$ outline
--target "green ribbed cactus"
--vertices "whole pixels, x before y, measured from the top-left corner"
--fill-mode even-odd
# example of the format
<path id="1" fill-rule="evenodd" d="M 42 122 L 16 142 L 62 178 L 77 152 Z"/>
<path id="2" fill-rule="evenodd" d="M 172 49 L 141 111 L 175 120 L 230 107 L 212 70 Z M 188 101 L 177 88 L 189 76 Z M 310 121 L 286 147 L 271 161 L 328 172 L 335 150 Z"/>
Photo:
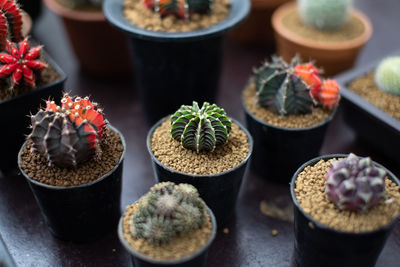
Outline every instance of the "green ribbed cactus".
<path id="1" fill-rule="evenodd" d="M 375 81 L 379 89 L 380 89 L 388 93 L 400 96 L 400 55 L 395 57 L 389 57 L 381 61 L 376 70 L 375 75 Z"/>
<path id="2" fill-rule="evenodd" d="M 221 144 L 225 144 L 228 140 L 232 125 L 230 120 L 223 109 L 214 104 L 211 105 L 205 101 L 201 109 L 200 109 L 197 102 L 193 101 L 193 106 L 186 105 L 182 105 L 172 116 L 170 120 L 171 126 L 171 134 L 173 139 L 180 141 L 182 146 L 185 148 L 194 150 L 198 152 L 203 151 L 213 151 L 215 147 Z"/>
<path id="3" fill-rule="evenodd" d="M 348 22 L 350 15 L 350 9 L 352 4 L 352 0 L 297 0 L 299 14 L 304 23 L 310 26 L 315 27 L 322 30 L 334 30 L 338 29 Z"/>
<path id="4" fill-rule="evenodd" d="M 302 78 L 295 73 L 294 69 L 299 63 L 299 59 L 295 56 L 289 65 L 285 61 L 278 57 L 273 57 L 271 62 L 266 62 L 259 68 L 255 70 L 254 79 L 257 89 L 258 103 L 259 105 L 272 110 L 282 115 L 309 113 L 312 111 L 313 101 L 309 87 L 302 79 Z"/>
<path id="5" fill-rule="evenodd" d="M 171 182 L 163 182 L 153 186 L 148 193 L 141 198 L 138 211 L 133 215 L 131 227 L 131 232 L 134 237 L 144 239 L 148 242 L 157 245 L 167 244 L 175 236 L 185 234 L 202 227 L 206 219 L 205 214 L 206 209 L 205 204 L 199 196 L 197 189 L 191 185 L 187 184 L 182 184 L 176 185 Z"/>

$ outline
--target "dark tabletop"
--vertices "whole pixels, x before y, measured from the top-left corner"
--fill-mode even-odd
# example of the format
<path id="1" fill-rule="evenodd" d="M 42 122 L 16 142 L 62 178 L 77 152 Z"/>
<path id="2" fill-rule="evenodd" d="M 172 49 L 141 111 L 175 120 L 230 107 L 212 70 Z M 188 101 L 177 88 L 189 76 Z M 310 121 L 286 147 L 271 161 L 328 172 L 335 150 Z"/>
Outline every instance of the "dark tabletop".
<path id="1" fill-rule="evenodd" d="M 133 78 L 114 81 L 88 77 L 81 73 L 70 47 L 60 20 L 46 8 L 34 27 L 33 36 L 45 45 L 47 51 L 69 76 L 65 88 L 79 95 L 93 95 L 98 103 L 102 103 L 109 121 L 123 133 L 127 142 L 127 152 L 124 164 L 122 205 L 126 206 L 136 200 L 155 183 L 150 158 L 145 147 L 145 138 L 149 128 L 145 123 L 139 102 L 135 91 Z M 116 233 L 111 234 L 96 242 L 85 244 L 74 244 L 57 240 L 49 233 L 29 188 L 22 176 L 6 177 L 0 175 L 0 232 L 18 266 L 130 266 L 129 256 L 119 243 Z M 258 177 L 249 172 L 244 181 L 237 205 L 236 214 L 227 227 L 230 233 L 226 234 L 220 230 L 209 251 L 208 266 L 292 266 L 293 240 L 293 226 L 291 222 L 264 215 L 260 209 L 261 202 L 272 210 L 277 207 L 281 210 L 290 210 L 289 186 L 273 184 Z M 400 0 L 355 0 L 355 5 L 371 19 L 374 29 L 373 37 L 366 46 L 359 57 L 356 66 L 360 66 L 384 56 L 392 51 L 400 48 L 400 35 L 397 30 L 400 25 Z M 226 42 L 222 78 L 217 102 L 233 117 L 244 123 L 244 114 L 241 107 L 240 94 L 253 66 L 259 64 L 268 54 L 265 49 L 250 49 Z M 322 149 L 321 154 L 354 152 L 363 155 L 370 155 L 376 161 L 382 163 L 400 177 L 400 167 L 374 153 L 369 147 L 359 143 L 353 132 L 344 125 L 342 112 L 340 108 L 328 130 L 328 134 Z M 400 225 L 396 225 L 378 261 L 377 266 L 383 267 L 400 266 Z M 279 232 L 275 238 L 270 234 L 274 228 Z"/>

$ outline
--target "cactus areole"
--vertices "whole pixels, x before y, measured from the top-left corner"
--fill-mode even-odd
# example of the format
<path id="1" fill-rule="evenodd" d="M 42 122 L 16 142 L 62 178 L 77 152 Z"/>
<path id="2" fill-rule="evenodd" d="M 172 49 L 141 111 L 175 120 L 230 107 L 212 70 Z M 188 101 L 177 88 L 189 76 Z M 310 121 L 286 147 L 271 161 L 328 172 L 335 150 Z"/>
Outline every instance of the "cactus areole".
<path id="1" fill-rule="evenodd" d="M 327 173 L 327 177 L 325 191 L 331 201 L 335 203 L 339 209 L 342 209 L 354 211 L 364 211 L 373 206 L 383 199 L 386 193 L 385 188 L 385 183 L 386 171 L 383 169 L 376 166 L 369 157 L 362 158 L 351 153 L 345 159 L 332 162 L 331 166 Z"/>
<path id="2" fill-rule="evenodd" d="M 100 143 L 103 138 L 103 131 L 107 122 L 103 117 L 102 110 L 98 108 L 96 103 L 90 101 L 88 97 L 83 98 L 77 97 L 73 98 L 65 93 L 61 101 L 62 105 L 58 106 L 52 101 L 46 101 L 46 109 L 40 109 L 35 115 L 31 115 L 32 128 L 32 132 L 28 137 L 32 142 L 32 150 L 38 152 L 48 160 L 50 165 L 53 164 L 59 167 L 67 168 L 74 167 L 81 163 L 91 159 L 95 160 L 101 156 L 101 147 Z"/>
<path id="3" fill-rule="evenodd" d="M 174 113 L 170 119 L 171 125 L 171 132 L 172 138 L 179 141 L 184 148 L 195 150 L 196 152 L 205 151 L 213 151 L 216 146 L 227 143 L 232 126 L 231 120 L 227 116 L 223 109 L 214 104 L 211 105 L 205 101 L 200 109 L 197 102 L 193 101 L 193 106 L 186 105 L 182 105 L 179 110 Z"/>
<path id="4" fill-rule="evenodd" d="M 147 8 L 155 12 L 159 13 L 160 17 L 164 17 L 169 15 L 173 15 L 179 18 L 184 19 L 189 19 L 190 15 L 194 13 L 204 14 L 210 11 L 213 0 L 142 0 L 143 5 Z"/>
<path id="5" fill-rule="evenodd" d="M 339 90 L 339 86 L 335 80 L 326 80 L 321 83 L 320 71 L 310 62 L 301 64 L 298 57 L 294 57 L 289 65 L 279 57 L 273 57 L 271 62 L 266 61 L 262 66 L 255 70 L 254 75 L 254 81 L 256 85 L 258 100 L 258 104 L 263 107 L 270 109 L 283 116 L 293 114 L 300 114 L 311 113 L 314 105 L 319 105 L 327 109 L 332 109 L 338 104 L 340 97 Z"/>

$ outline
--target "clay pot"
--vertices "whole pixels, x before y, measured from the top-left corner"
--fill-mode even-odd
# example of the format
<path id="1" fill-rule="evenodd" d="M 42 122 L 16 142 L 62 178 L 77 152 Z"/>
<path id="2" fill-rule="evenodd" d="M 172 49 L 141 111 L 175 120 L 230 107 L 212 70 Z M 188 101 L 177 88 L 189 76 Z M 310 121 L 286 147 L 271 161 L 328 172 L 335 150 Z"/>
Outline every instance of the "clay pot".
<path id="1" fill-rule="evenodd" d="M 272 26 L 275 33 L 277 52 L 285 61 L 289 62 L 292 57 L 298 54 L 305 59 L 311 58 L 316 61 L 316 64 L 324 69 L 324 73 L 328 76 L 332 76 L 352 67 L 361 49 L 370 38 L 372 34 L 372 27 L 370 22 L 365 15 L 356 10 L 352 10 L 352 15 L 357 17 L 364 25 L 364 32 L 359 36 L 351 40 L 340 42 L 326 42 L 316 41 L 304 38 L 292 32 L 283 25 L 283 18 L 290 12 L 297 8 L 296 2 L 291 2 L 283 5 L 275 11 L 272 17 Z"/>
<path id="2" fill-rule="evenodd" d="M 45 5 L 52 11 L 61 17 L 73 49 L 82 70 L 91 75 L 99 77 L 119 77 L 126 76 L 131 74 L 130 55 L 127 39 L 124 34 L 110 26 L 105 19 L 102 11 L 93 12 L 70 9 L 61 5 L 55 0 L 44 0 Z"/>
<path id="3" fill-rule="evenodd" d="M 232 40 L 247 46 L 253 46 L 262 47 L 266 46 L 272 50 L 273 50 L 275 45 L 273 31 L 271 23 L 271 18 L 273 13 L 278 7 L 284 3 L 288 2 L 290 0 L 252 0 L 251 3 L 252 7 L 249 15 L 244 22 L 234 29 L 227 36 Z"/>

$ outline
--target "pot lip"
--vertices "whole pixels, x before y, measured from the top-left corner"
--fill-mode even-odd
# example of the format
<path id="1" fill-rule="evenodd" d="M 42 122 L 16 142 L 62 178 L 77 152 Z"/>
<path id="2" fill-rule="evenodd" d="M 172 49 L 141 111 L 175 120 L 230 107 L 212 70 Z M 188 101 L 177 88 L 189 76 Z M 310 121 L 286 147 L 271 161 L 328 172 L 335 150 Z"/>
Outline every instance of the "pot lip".
<path id="1" fill-rule="evenodd" d="M 169 172 L 189 177 L 198 178 L 209 178 L 218 177 L 223 175 L 234 171 L 242 166 L 247 163 L 252 153 L 253 149 L 253 139 L 251 135 L 245 127 L 240 124 L 236 119 L 230 118 L 232 122 L 238 125 L 241 130 L 245 133 L 248 139 L 249 151 L 245 158 L 236 166 L 228 170 L 215 174 L 190 174 L 181 172 L 173 169 L 166 166 L 157 159 L 153 153 L 151 149 L 151 139 L 154 132 L 163 122 L 169 119 L 171 115 L 167 115 L 167 116 L 161 119 L 153 125 L 151 129 L 149 130 L 147 135 L 146 142 L 147 149 L 152 159 L 156 164 Z"/>
<path id="2" fill-rule="evenodd" d="M 305 217 L 319 228 L 329 231 L 344 235 L 355 235 L 359 236 L 372 234 L 382 230 L 387 230 L 393 227 L 396 222 L 400 219 L 400 213 L 389 223 L 375 230 L 371 231 L 357 233 L 351 232 L 347 232 L 334 229 L 323 224 L 313 218 L 303 210 L 297 201 L 294 191 L 295 181 L 300 173 L 309 165 L 313 165 L 322 159 L 324 160 L 334 158 L 342 158 L 348 156 L 348 154 L 328 154 L 326 155 L 318 156 L 306 162 L 298 168 L 294 174 L 290 183 L 290 192 L 293 204 Z M 375 165 L 384 169 L 391 180 L 396 183 L 396 185 L 400 187 L 400 182 L 396 176 L 392 172 L 382 165 L 374 161 L 373 162 Z"/>
<path id="3" fill-rule="evenodd" d="M 126 142 L 124 137 L 121 132 L 110 124 L 107 124 L 108 127 L 119 135 L 124 149 L 123 150 L 122 154 L 119 160 L 115 165 L 113 169 L 112 169 L 101 177 L 95 180 L 88 183 L 74 186 L 58 186 L 50 185 L 43 183 L 37 181 L 29 177 L 27 173 L 25 173 L 21 166 L 21 154 L 28 141 L 28 140 L 25 141 L 20 150 L 18 154 L 18 168 L 21 173 L 29 182 L 42 187 L 54 190 L 70 190 L 87 187 L 97 183 L 103 180 L 112 174 L 122 163 L 124 159 L 126 151 Z"/>
<path id="4" fill-rule="evenodd" d="M 263 0 L 251 0 L 252 9 L 274 9 L 287 2 L 291 0 L 267 0 L 269 1 Z"/>
<path id="5" fill-rule="evenodd" d="M 217 24 L 211 26 L 203 29 L 186 32 L 172 32 L 150 31 L 137 26 L 128 21 L 123 14 L 122 4 L 124 0 L 105 0 L 103 3 L 103 11 L 106 18 L 113 26 L 125 32 L 130 35 L 140 39 L 163 42 L 182 41 L 192 41 L 205 39 L 220 35 L 245 19 L 250 10 L 250 0 L 231 0 L 231 7 L 227 18 Z"/>
<path id="6" fill-rule="evenodd" d="M 45 50 L 44 51 L 43 49 L 42 54 L 45 58 L 61 77 L 59 79 L 47 84 L 42 85 L 42 86 L 30 91 L 16 96 L 2 101 L 0 101 L 0 105 L 5 104 L 12 104 L 13 101 L 20 99 L 33 94 L 37 91 L 53 86 L 56 84 L 60 83 L 62 84 L 66 81 L 67 77 L 65 73 L 61 68 L 49 55 Z"/>
<path id="7" fill-rule="evenodd" d="M 320 127 L 328 123 L 332 120 L 336 113 L 339 106 L 339 105 L 334 108 L 329 116 L 324 120 L 317 124 L 313 125 L 303 128 L 293 128 L 277 126 L 264 121 L 258 118 L 248 110 L 246 103 L 245 105 L 245 100 L 244 93 L 247 89 L 252 79 L 251 77 L 247 83 L 246 82 L 245 89 L 241 91 L 243 92 L 241 94 L 242 105 L 245 112 L 247 114 L 254 120 L 256 121 L 263 126 L 273 128 L 277 130 L 292 132 L 300 132 L 312 130 Z"/>
<path id="8" fill-rule="evenodd" d="M 122 244 L 129 252 L 131 254 L 135 257 L 152 264 L 166 264 L 170 265 L 175 264 L 181 264 L 191 260 L 198 256 L 208 249 L 211 244 L 216 237 L 216 233 L 217 225 L 216 220 L 214 214 L 210 208 L 206 204 L 206 209 L 211 219 L 212 226 L 212 230 L 209 238 L 203 247 L 202 247 L 193 253 L 180 258 L 174 259 L 156 259 L 152 258 L 133 249 L 124 238 L 123 227 L 123 219 L 125 216 L 125 212 L 121 217 L 119 221 L 118 228 L 118 235 L 119 239 Z M 134 205 L 138 200 L 133 203 Z"/>
<path id="9" fill-rule="evenodd" d="M 73 20 L 91 22 L 98 22 L 105 21 L 105 17 L 102 11 L 95 12 L 97 11 L 88 11 L 76 10 L 68 8 L 62 5 L 55 0 L 43 0 L 43 1 L 47 7 L 49 9 L 56 14 L 62 17 L 64 17 Z"/>
<path id="10" fill-rule="evenodd" d="M 356 93 L 349 89 L 347 85 L 351 82 L 360 77 L 376 69 L 381 60 L 390 56 L 400 56 L 400 50 L 396 50 L 383 57 L 380 58 L 358 68 L 353 69 L 338 75 L 337 78 L 338 83 L 341 85 L 341 95 L 348 101 L 352 103 L 359 108 L 373 117 L 384 123 L 395 131 L 400 133 L 400 121 L 391 116 L 387 113 L 366 100 Z"/>
<path id="11" fill-rule="evenodd" d="M 25 11 L 22 8 L 21 10 L 21 14 L 23 23 L 22 30 L 22 35 L 26 37 L 27 36 L 28 36 L 32 29 L 32 26 L 33 24 L 31 16 Z"/>
<path id="12" fill-rule="evenodd" d="M 282 17 L 297 7 L 297 2 L 290 2 L 281 6 L 273 13 L 271 21 L 274 29 L 275 33 L 280 35 L 294 43 L 303 46 L 325 51 L 346 50 L 354 49 L 362 46 L 371 38 L 373 30 L 370 20 L 360 11 L 352 8 L 351 14 L 357 17 L 363 24 L 365 28 L 364 32 L 356 38 L 351 40 L 340 42 L 318 42 L 308 39 L 302 37 L 297 35 L 290 31 L 283 25 L 282 21 Z"/>

